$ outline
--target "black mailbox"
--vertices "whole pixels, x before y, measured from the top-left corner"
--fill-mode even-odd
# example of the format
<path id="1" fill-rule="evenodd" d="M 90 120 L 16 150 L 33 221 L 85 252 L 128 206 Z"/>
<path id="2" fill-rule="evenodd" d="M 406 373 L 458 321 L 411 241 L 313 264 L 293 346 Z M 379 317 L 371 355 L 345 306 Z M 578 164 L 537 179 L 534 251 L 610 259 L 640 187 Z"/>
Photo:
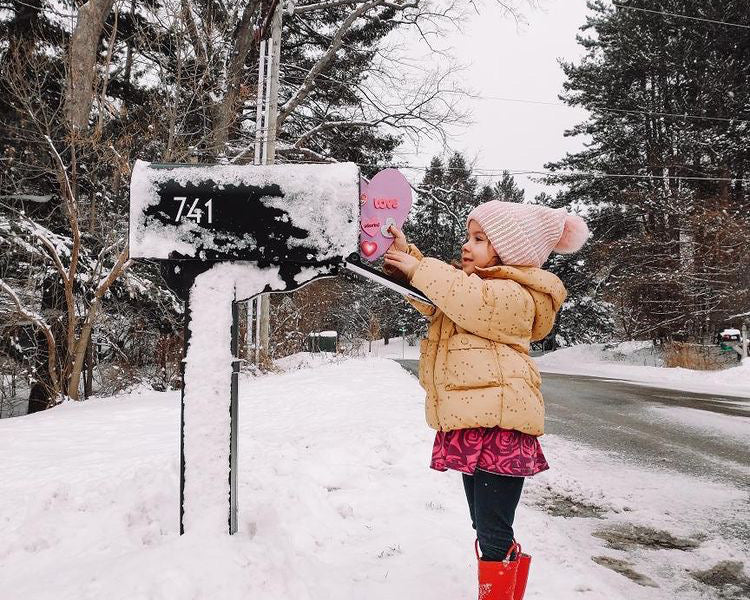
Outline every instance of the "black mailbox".
<path id="1" fill-rule="evenodd" d="M 184 300 L 195 276 L 219 261 L 249 261 L 262 268 L 271 265 L 279 265 L 288 291 L 298 286 L 302 269 L 312 278 L 334 273 L 347 257 L 358 252 L 359 220 L 359 170 L 353 163 L 326 165 L 210 166 L 156 164 L 137 161 L 133 169 L 130 192 L 130 254 L 131 258 L 160 259 L 166 281 Z"/>
<path id="2" fill-rule="evenodd" d="M 133 168 L 130 191 L 130 257 L 160 261 L 167 284 L 186 302 L 186 354 L 182 372 L 180 530 L 190 527 L 215 532 L 228 526 L 229 534 L 237 530 L 237 426 L 238 420 L 237 301 L 265 292 L 293 290 L 316 278 L 333 275 L 353 255 L 359 254 L 359 170 L 351 163 L 327 165 L 215 166 L 151 164 L 138 161 Z"/>

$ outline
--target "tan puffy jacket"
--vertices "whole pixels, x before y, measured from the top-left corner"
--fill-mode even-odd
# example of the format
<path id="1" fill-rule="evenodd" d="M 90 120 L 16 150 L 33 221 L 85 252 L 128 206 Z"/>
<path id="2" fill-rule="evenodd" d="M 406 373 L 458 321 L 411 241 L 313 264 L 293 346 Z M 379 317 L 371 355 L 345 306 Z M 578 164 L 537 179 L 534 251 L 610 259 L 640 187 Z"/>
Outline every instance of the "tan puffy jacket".
<path id="1" fill-rule="evenodd" d="M 567 295 L 564 285 L 554 274 L 536 267 L 499 266 L 476 270 L 476 274 L 468 276 L 461 270 L 436 259 L 423 257 L 417 248 L 411 245 L 409 253 L 421 260 L 410 283 L 430 298 L 437 308 L 414 300 L 409 300 L 420 312 L 430 318 L 428 337 L 420 343 L 419 381 L 426 392 L 426 418 L 430 427 L 444 431 L 467 428 L 497 426 L 539 436 L 544 433 L 544 403 L 540 389 L 541 379 L 533 360 L 528 356 L 530 342 L 544 339 L 553 328 L 556 314 Z"/>

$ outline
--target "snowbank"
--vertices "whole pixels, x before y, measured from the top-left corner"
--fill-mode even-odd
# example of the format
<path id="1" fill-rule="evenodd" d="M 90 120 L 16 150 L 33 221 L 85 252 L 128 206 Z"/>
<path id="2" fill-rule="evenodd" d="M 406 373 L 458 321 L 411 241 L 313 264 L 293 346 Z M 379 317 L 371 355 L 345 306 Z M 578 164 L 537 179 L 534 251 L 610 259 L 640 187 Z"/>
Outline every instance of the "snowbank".
<path id="1" fill-rule="evenodd" d="M 333 363 L 339 363 L 348 359 L 340 354 L 329 352 L 299 352 L 274 361 L 274 365 L 283 371 L 292 371 L 317 367 Z"/>
<path id="2" fill-rule="evenodd" d="M 376 340 L 372 342 L 372 352 L 368 352 L 368 342 L 363 342 L 361 348 L 362 352 L 366 355 L 372 357 L 415 360 L 419 360 L 419 346 L 418 342 L 411 346 L 409 345 L 408 341 L 400 337 L 389 338 L 389 342 L 386 346 L 383 339 Z"/>
<path id="3" fill-rule="evenodd" d="M 699 371 L 676 367 L 672 368 L 663 367 L 658 356 L 653 353 L 649 342 L 625 342 L 612 349 L 606 349 L 604 344 L 582 344 L 548 353 L 534 359 L 541 372 L 594 376 L 622 380 L 672 389 L 733 396 L 750 397 L 750 361 L 746 360 L 736 367 L 714 371 Z"/>

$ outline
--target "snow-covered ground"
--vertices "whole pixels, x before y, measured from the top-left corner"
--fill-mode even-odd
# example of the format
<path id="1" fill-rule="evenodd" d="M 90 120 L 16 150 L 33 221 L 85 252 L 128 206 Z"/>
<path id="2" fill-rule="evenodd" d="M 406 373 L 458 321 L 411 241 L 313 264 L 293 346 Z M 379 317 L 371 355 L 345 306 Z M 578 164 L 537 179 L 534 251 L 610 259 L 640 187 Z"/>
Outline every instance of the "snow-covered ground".
<path id="1" fill-rule="evenodd" d="M 422 392 L 414 378 L 389 359 L 352 359 L 327 363 L 321 357 L 314 366 L 240 381 L 239 532 L 233 536 L 178 535 L 179 393 L 141 390 L 122 396 L 65 405 L 47 412 L 0 421 L 0 596 L 2 600 L 129 599 L 388 599 L 393 598 L 468 599 L 476 597 L 473 540 L 459 474 L 432 472 L 428 467 L 433 433 L 424 425 Z M 748 517 L 745 491 L 708 480 L 649 470 L 554 435 L 541 438 L 552 469 L 527 481 L 516 519 L 516 534 L 533 559 L 527 599 L 680 599 L 718 598 L 718 589 L 697 581 L 696 573 L 719 565 L 718 572 L 742 570 L 749 548 L 737 537 Z M 288 369 L 306 362 L 299 357 L 286 361 Z M 688 545 L 688 551 L 660 546 Z"/>
<path id="2" fill-rule="evenodd" d="M 750 397 L 750 359 L 744 360 L 742 364 L 735 367 L 713 371 L 702 371 L 680 368 L 669 368 L 644 364 L 644 362 L 659 364 L 660 360 L 649 351 L 650 346 L 649 342 L 624 342 L 612 350 L 607 350 L 604 344 L 582 344 L 548 353 L 543 356 L 534 358 L 541 372 L 584 375 L 623 380 L 671 389 L 733 396 Z"/>
<path id="3" fill-rule="evenodd" d="M 661 357 L 653 351 L 651 342 L 621 342 L 617 345 L 593 344 L 583 344 L 550 352 L 534 358 L 541 372 L 594 376 L 627 381 L 671 389 L 735 396 L 750 397 L 750 358 L 740 366 L 714 371 L 699 371 L 681 368 L 667 368 L 662 366 Z M 372 351 L 368 353 L 366 342 L 362 347 L 366 355 L 376 357 L 417 360 L 419 356 L 419 345 L 410 346 L 399 337 L 390 340 L 387 346 L 382 339 L 372 342 Z"/>
<path id="4" fill-rule="evenodd" d="M 401 337 L 395 338 L 390 338 L 389 342 L 386 346 L 383 339 L 376 340 L 372 342 L 372 352 L 368 351 L 369 347 L 368 342 L 363 342 L 360 349 L 362 353 L 370 357 L 376 357 L 396 359 L 419 360 L 419 348 L 418 339 L 413 345 L 409 345 L 408 340 Z"/>

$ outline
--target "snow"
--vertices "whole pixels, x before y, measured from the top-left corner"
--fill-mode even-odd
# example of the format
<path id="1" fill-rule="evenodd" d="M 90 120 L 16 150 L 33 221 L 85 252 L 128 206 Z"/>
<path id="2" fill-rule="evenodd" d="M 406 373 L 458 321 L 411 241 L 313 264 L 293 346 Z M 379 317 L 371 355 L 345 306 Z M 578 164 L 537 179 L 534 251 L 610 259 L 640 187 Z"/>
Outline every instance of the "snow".
<path id="1" fill-rule="evenodd" d="M 36 203 L 46 203 L 50 201 L 53 197 L 52 195 L 44 195 L 22 194 L 13 194 L 11 195 L 6 195 L 0 196 L 0 200 L 9 200 L 28 201 Z"/>
<path id="2" fill-rule="evenodd" d="M 359 171 L 355 163 L 341 163 L 321 165 L 268 165 L 264 166 L 244 165 L 181 166 L 170 168 L 151 168 L 150 163 L 138 160 L 133 167 L 130 190 L 130 253 L 133 258 L 167 258 L 173 250 L 187 256 L 196 256 L 195 234 L 199 234 L 202 248 L 218 247 L 216 241 L 221 233 L 201 227 L 189 219 L 182 219 L 180 223 L 168 228 L 160 223 L 146 219 L 145 212 L 148 207 L 159 203 L 158 187 L 171 180 L 183 186 L 189 183 L 197 185 L 210 180 L 219 188 L 232 185 L 263 186 L 278 183 L 284 197 L 267 197 L 262 200 L 268 206 L 282 209 L 287 212 L 294 225 L 309 231 L 306 239 L 290 239 L 289 243 L 317 248 L 319 261 L 357 252 L 359 231 Z M 251 235 L 237 242 L 244 247 L 254 247 L 255 241 Z"/>
<path id="3" fill-rule="evenodd" d="M 363 343 L 361 349 L 371 357 L 378 357 L 396 359 L 419 360 L 419 346 L 418 341 L 413 345 L 409 345 L 408 341 L 400 337 L 389 338 L 389 342 L 386 346 L 383 339 L 376 340 L 372 342 L 372 351 L 368 353 L 368 346 L 367 341 Z"/>
<path id="4" fill-rule="evenodd" d="M 0 577 L 3 600 L 172 599 L 181 598 L 336 600 L 428 597 L 435 600 L 476 597 L 473 539 L 459 475 L 428 469 L 433 432 L 424 424 L 422 391 L 415 379 L 390 360 L 340 358 L 309 368 L 240 381 L 239 532 L 232 536 L 197 529 L 179 537 L 179 392 L 160 393 L 142 389 L 120 396 L 67 404 L 49 411 L 0 421 L 0 524 Z M 729 523 L 747 520 L 746 493 L 728 485 L 662 471 L 654 472 L 554 435 L 541 438 L 552 470 L 527 480 L 515 523 L 517 535 L 533 559 L 526 599 L 698 600 L 711 590 L 691 578 L 688 571 L 707 568 L 722 560 L 746 561 L 748 549 L 735 539 Z M 643 547 L 620 552 L 594 534 L 625 526 L 649 527 L 700 540 L 700 545 L 690 552 Z M 628 560 L 660 587 L 643 587 L 591 560 L 601 556 Z M 593 505 L 603 518 L 553 516 L 551 507 Z"/>
<path id="5" fill-rule="evenodd" d="M 190 337 L 185 362 L 184 451 L 185 455 L 184 522 L 186 532 L 204 531 L 216 534 L 226 531 L 228 514 L 230 423 L 230 395 L 232 370 L 231 335 L 232 313 L 231 304 L 234 297 L 252 297 L 269 286 L 273 289 L 282 289 L 285 285 L 278 275 L 279 268 L 259 269 L 250 264 L 219 263 L 196 278 L 190 293 Z"/>
<path id="6" fill-rule="evenodd" d="M 274 361 L 275 366 L 285 372 L 295 371 L 296 370 L 313 368 L 334 363 L 340 363 L 346 360 L 344 357 L 338 354 L 329 352 L 300 352 Z"/>
<path id="7" fill-rule="evenodd" d="M 676 367 L 670 368 L 640 364 L 631 364 L 631 362 L 642 362 L 650 356 L 652 361 L 660 362 L 651 355 L 649 342 L 627 342 L 618 345 L 614 352 L 606 350 L 604 344 L 582 344 L 548 353 L 534 359 L 541 372 L 591 376 L 622 380 L 676 390 L 721 394 L 727 396 L 750 397 L 750 360 L 745 360 L 738 366 L 716 371 L 700 371 Z M 637 351 L 645 349 L 650 351 L 637 357 Z"/>
<path id="8" fill-rule="evenodd" d="M 725 329 L 720 332 L 720 335 L 736 335 L 741 336 L 741 332 L 739 329 L 733 328 L 727 328 L 729 329 Z"/>
<path id="9" fill-rule="evenodd" d="M 296 283 L 301 285 L 310 281 L 317 275 L 319 274 L 319 270 L 313 267 L 302 267 L 298 273 L 294 275 L 294 280 Z"/>
<path id="10" fill-rule="evenodd" d="M 326 352 L 300 352 L 274 361 L 275 366 L 285 372 L 318 367 L 329 364 L 342 362 L 346 359 L 336 353 Z"/>
<path id="11" fill-rule="evenodd" d="M 750 440 L 750 418 L 746 417 L 716 413 L 692 408 L 673 406 L 669 408 L 655 405 L 650 405 L 646 407 L 652 413 L 655 420 L 678 422 L 684 430 L 693 430 L 699 433 L 704 437 L 715 437 L 721 440 L 730 439 L 746 446 Z M 746 406 L 746 403 L 738 403 L 737 407 Z"/>

